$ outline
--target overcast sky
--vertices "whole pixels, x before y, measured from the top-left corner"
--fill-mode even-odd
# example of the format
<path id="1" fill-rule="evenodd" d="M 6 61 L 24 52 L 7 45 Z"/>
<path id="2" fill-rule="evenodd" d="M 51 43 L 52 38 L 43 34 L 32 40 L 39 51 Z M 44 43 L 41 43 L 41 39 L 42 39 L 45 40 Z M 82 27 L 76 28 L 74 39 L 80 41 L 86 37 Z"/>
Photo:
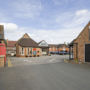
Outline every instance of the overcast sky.
<path id="1" fill-rule="evenodd" d="M 90 0 L 0 0 L 0 24 L 2 24 L 4 25 L 5 33 L 5 38 L 11 40 L 18 40 L 24 33 L 28 33 L 32 39 L 33 37 L 33 39 L 38 42 L 42 40 L 46 40 L 49 43 L 53 43 L 55 44 L 67 42 L 67 43 L 72 41 L 73 39 L 77 37 L 77 36 L 88 22 L 89 22 L 90 18 Z"/>

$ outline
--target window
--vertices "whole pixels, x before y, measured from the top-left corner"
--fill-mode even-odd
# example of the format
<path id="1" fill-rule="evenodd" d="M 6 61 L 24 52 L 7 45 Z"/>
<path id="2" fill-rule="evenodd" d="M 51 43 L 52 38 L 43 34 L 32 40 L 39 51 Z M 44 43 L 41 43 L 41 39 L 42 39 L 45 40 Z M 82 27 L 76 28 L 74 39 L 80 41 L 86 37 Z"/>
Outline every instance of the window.
<path id="1" fill-rule="evenodd" d="M 65 49 L 67 48 L 63 47 L 63 51 L 67 50 Z"/>
<path id="2" fill-rule="evenodd" d="M 29 49 L 28 47 L 27 53 L 29 56 Z"/>
<path id="3" fill-rule="evenodd" d="M 43 52 L 47 50 L 46 49 L 42 49 Z"/>
<path id="4" fill-rule="evenodd" d="M 21 54 L 24 55 L 24 48 L 21 48 Z"/>
<path id="5" fill-rule="evenodd" d="M 32 51 L 30 51 L 30 54 L 32 54 Z"/>
<path id="6" fill-rule="evenodd" d="M 89 27 L 89 41 L 90 39 L 90 25 Z"/>
<path id="7" fill-rule="evenodd" d="M 2 39 L 2 34 L 0 34 L 0 39 Z"/>

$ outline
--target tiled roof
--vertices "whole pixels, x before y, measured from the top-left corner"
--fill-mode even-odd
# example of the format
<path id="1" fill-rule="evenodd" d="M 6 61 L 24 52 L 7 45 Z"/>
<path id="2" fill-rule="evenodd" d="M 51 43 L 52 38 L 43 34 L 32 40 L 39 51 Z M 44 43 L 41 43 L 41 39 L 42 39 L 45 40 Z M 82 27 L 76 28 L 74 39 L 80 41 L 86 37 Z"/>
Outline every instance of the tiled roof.
<path id="1" fill-rule="evenodd" d="M 69 46 L 73 46 L 74 43 L 76 39 L 74 39 L 69 45 Z"/>
<path id="2" fill-rule="evenodd" d="M 15 47 L 16 41 L 8 41 L 7 43 L 7 47 Z"/>
<path id="3" fill-rule="evenodd" d="M 49 47 L 58 47 L 58 44 L 49 44 Z"/>
<path id="4" fill-rule="evenodd" d="M 38 47 L 38 45 L 35 41 L 30 38 L 22 38 L 17 42 L 20 46 L 25 47 Z"/>
<path id="5" fill-rule="evenodd" d="M 48 43 L 44 40 L 43 40 L 38 43 L 39 47 L 44 48 L 44 47 L 49 48 L 49 47 Z M 39 45 L 43 42 L 45 42 L 45 45 Z"/>
<path id="6" fill-rule="evenodd" d="M 39 44 L 43 41 L 45 40 L 43 40 L 37 43 Z"/>
<path id="7" fill-rule="evenodd" d="M 60 44 L 57 46 L 62 48 L 63 46 L 68 47 L 68 45 L 64 44 Z"/>
<path id="8" fill-rule="evenodd" d="M 62 48 L 63 46 L 68 47 L 68 45 L 64 44 L 49 44 L 49 47 L 53 47 Z"/>

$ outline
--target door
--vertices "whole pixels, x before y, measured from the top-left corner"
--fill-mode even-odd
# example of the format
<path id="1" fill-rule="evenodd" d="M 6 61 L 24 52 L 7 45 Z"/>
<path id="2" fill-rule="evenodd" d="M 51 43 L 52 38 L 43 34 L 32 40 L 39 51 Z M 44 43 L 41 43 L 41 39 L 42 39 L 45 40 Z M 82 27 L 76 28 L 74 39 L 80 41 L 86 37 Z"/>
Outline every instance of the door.
<path id="1" fill-rule="evenodd" d="M 47 55 L 48 53 L 48 49 L 46 48 L 42 48 L 42 55 Z"/>
<path id="2" fill-rule="evenodd" d="M 85 62 L 90 62 L 90 44 L 86 44 L 85 47 Z"/>
<path id="3" fill-rule="evenodd" d="M 33 55 L 36 55 L 36 51 L 33 51 Z"/>
<path id="4" fill-rule="evenodd" d="M 33 48 L 33 55 L 36 55 L 37 54 L 36 49 L 37 48 Z"/>

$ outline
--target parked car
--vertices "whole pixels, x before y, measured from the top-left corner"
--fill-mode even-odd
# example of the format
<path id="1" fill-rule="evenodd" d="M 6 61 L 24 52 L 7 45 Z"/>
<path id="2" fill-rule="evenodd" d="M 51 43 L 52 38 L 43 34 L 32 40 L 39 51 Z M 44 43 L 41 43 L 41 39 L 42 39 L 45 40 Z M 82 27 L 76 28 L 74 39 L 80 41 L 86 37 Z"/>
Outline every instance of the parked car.
<path id="1" fill-rule="evenodd" d="M 60 55 L 65 55 L 69 54 L 69 52 L 63 51 L 59 52 Z"/>
<path id="2" fill-rule="evenodd" d="M 50 52 L 50 54 L 59 54 L 59 52 Z"/>

